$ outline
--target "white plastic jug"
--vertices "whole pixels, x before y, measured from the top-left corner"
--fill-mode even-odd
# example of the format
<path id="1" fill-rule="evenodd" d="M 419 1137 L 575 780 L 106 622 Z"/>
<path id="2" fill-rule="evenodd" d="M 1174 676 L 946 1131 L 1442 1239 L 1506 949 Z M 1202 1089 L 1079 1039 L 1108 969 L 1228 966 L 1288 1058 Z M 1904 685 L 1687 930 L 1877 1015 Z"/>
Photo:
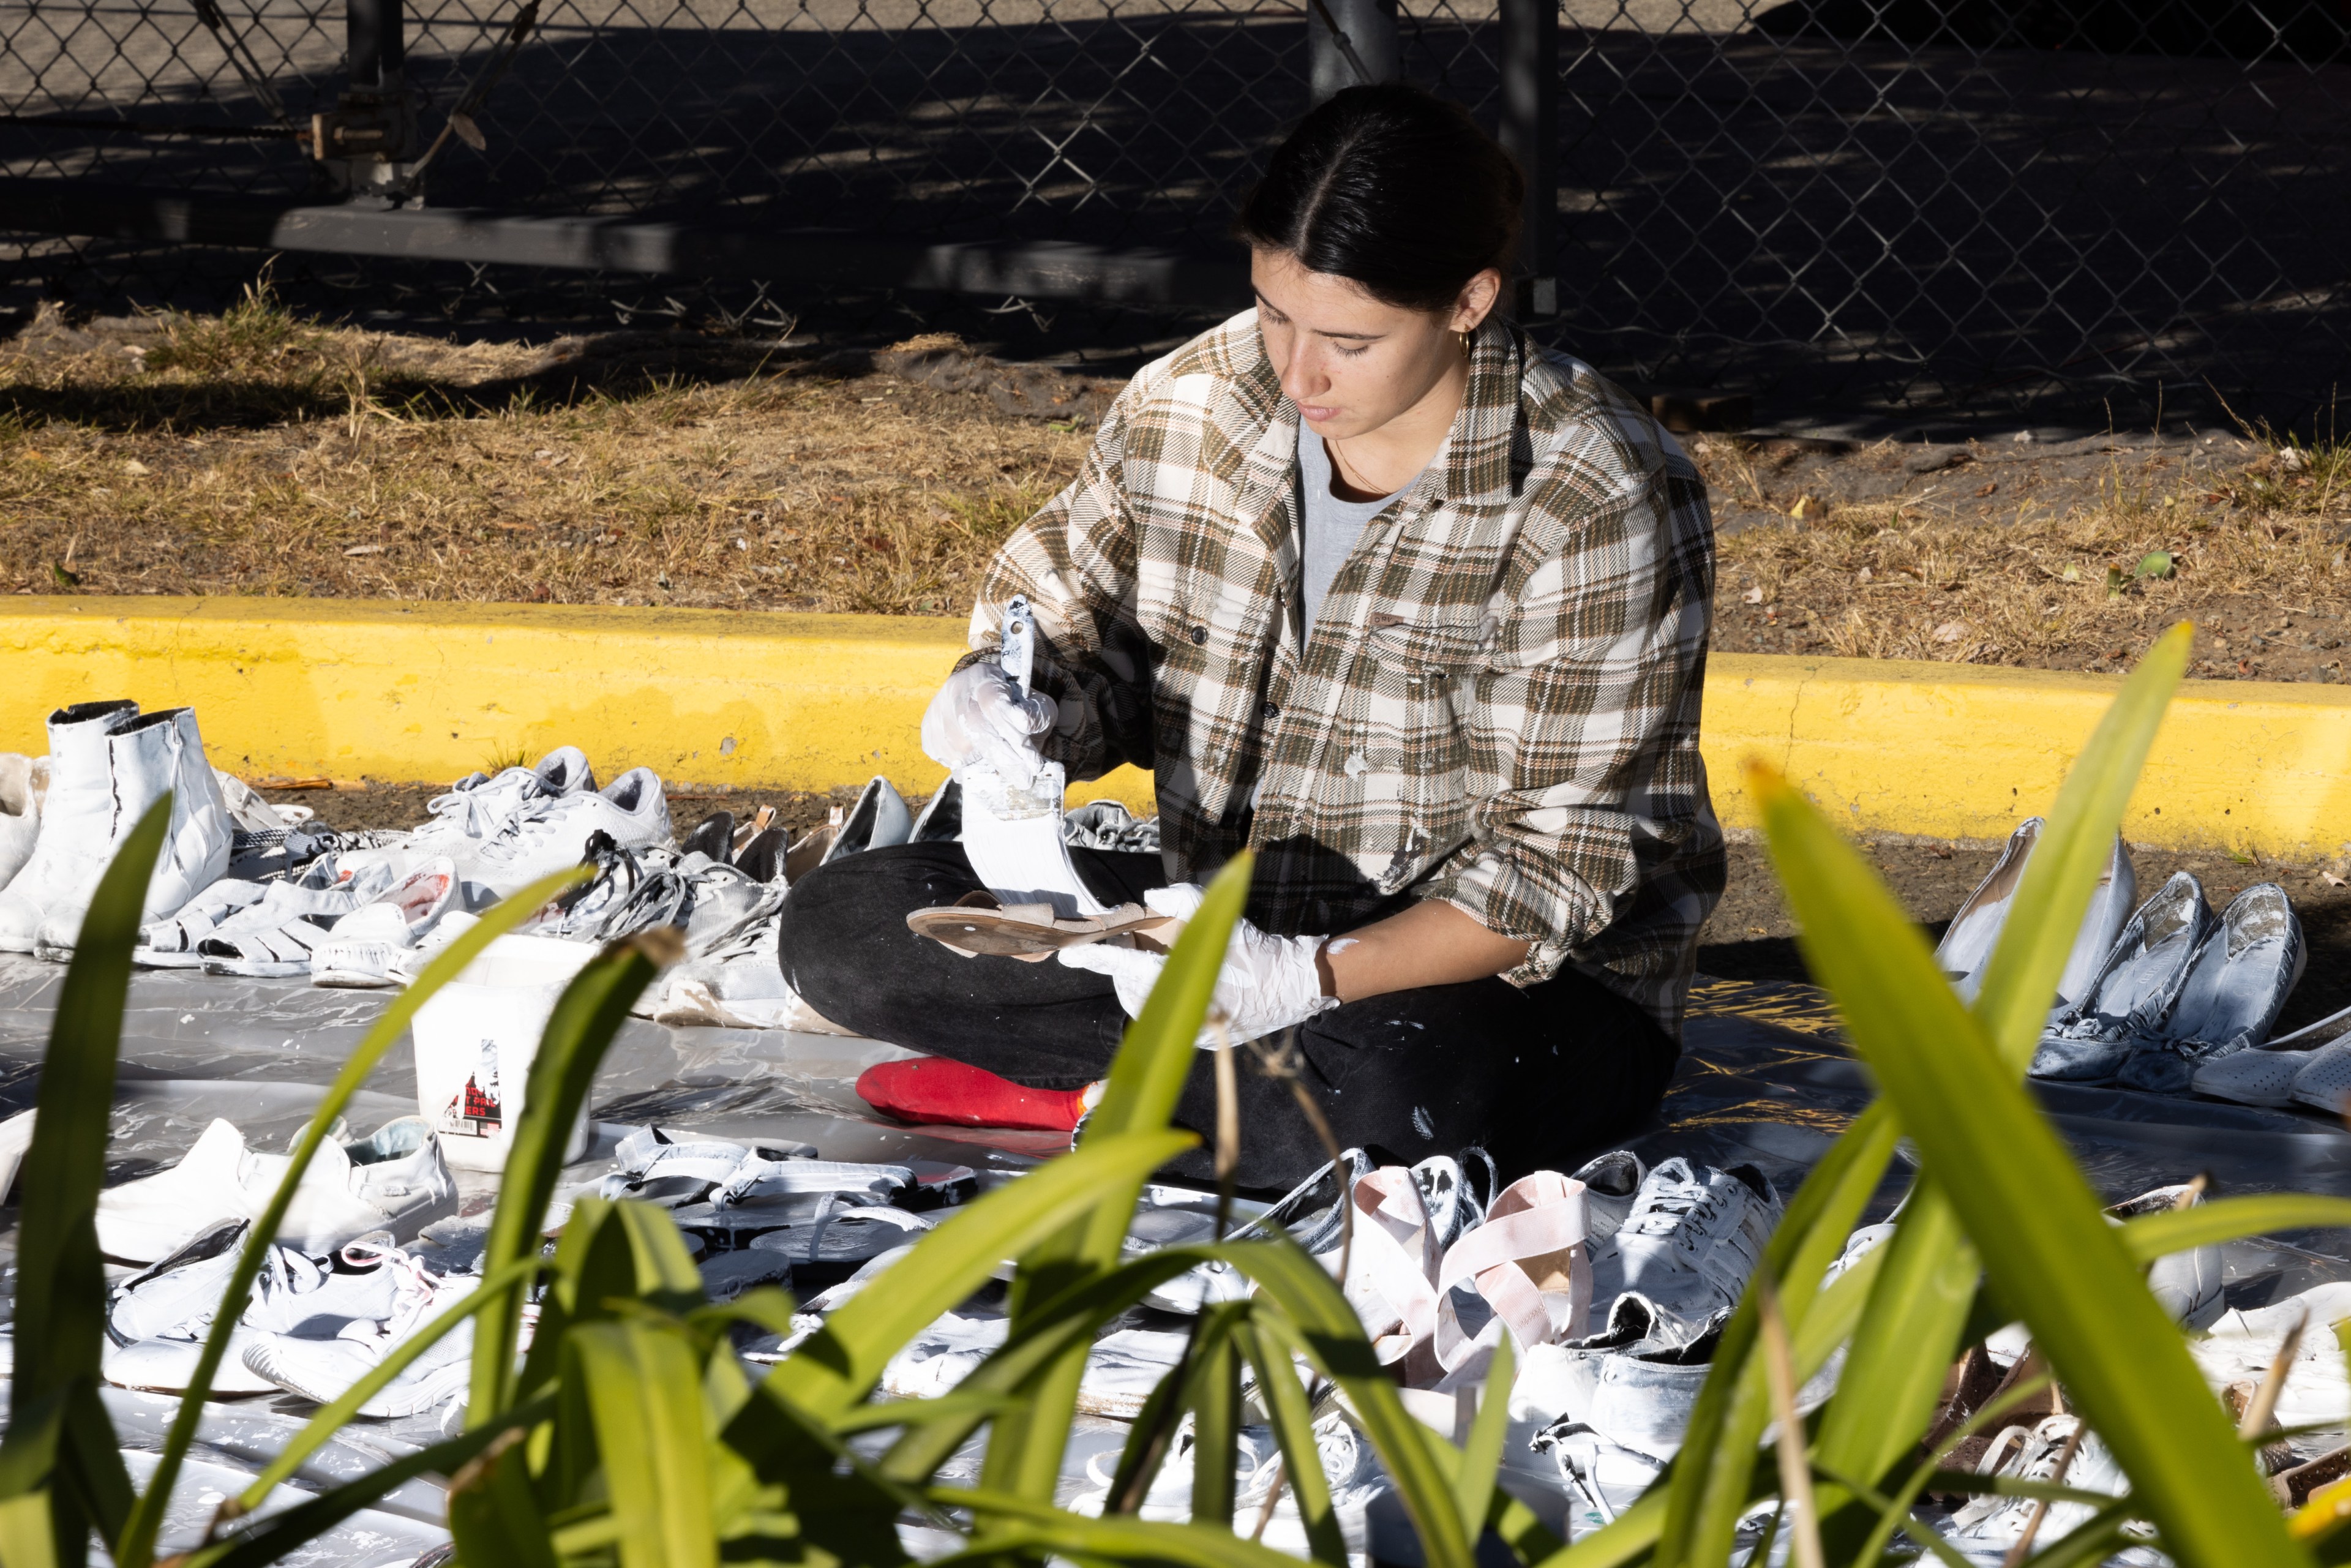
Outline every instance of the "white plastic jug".
<path id="1" fill-rule="evenodd" d="M 508 934 L 496 938 L 460 976 L 422 1004 L 412 1021 L 421 1113 L 439 1135 L 445 1160 L 455 1168 L 494 1172 L 502 1170 L 510 1149 L 510 1131 L 522 1113 L 528 1073 L 554 1005 L 571 980 L 600 951 L 596 945 Z M 583 1157 L 590 1139 L 584 1103 L 568 1141 L 566 1162 Z"/>

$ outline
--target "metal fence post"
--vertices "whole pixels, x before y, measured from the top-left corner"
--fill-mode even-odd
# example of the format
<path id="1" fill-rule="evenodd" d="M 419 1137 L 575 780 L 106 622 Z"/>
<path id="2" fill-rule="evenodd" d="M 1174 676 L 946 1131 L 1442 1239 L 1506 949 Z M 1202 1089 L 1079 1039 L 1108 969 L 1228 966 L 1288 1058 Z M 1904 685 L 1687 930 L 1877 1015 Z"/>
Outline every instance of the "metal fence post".
<path id="1" fill-rule="evenodd" d="M 416 125 L 414 104 L 404 80 L 404 19 L 401 0 L 346 0 L 348 88 L 332 111 L 314 116 L 309 141 L 312 154 L 344 190 L 399 199 L 406 191 L 407 161 L 415 156 Z"/>
<path id="2" fill-rule="evenodd" d="M 1307 28 L 1310 45 L 1310 107 L 1322 104 L 1340 90 L 1354 85 L 1400 80 L 1403 75 L 1395 0 L 1309 0 Z"/>
<path id="3" fill-rule="evenodd" d="M 1519 307 L 1521 317 L 1539 318 L 1558 314 L 1558 291 L 1555 267 L 1558 194 L 1558 127 L 1559 121 L 1558 0 L 1499 0 L 1501 35 L 1499 141 L 1518 163 L 1527 182 L 1520 254 Z"/>

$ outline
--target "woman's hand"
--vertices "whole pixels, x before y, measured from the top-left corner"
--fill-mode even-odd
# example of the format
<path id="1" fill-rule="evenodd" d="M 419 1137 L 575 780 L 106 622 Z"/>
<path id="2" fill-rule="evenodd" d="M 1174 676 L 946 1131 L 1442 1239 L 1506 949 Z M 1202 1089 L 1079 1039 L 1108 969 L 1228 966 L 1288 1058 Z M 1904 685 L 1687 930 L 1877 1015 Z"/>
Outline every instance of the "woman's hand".
<path id="1" fill-rule="evenodd" d="M 955 671 L 935 695 L 923 718 L 920 736 L 923 749 L 931 758 L 952 770 L 976 761 L 993 768 L 1013 789 L 1030 788 L 1043 762 L 1037 740 L 1053 727 L 1057 707 L 1050 698 L 1033 693 L 1024 695 L 1018 684 L 995 663 L 984 660 Z"/>
<path id="2" fill-rule="evenodd" d="M 1244 921 L 1237 923 L 1215 990 L 1211 1008 L 1223 1013 L 1228 1037 L 1236 1043 L 1277 1032 L 1340 1005 L 1336 998 L 1324 995 L 1315 956 L 1322 939 L 1315 936 L 1277 937 Z M 1164 955 L 1092 945 L 1064 949 L 1057 956 L 1067 967 L 1104 974 L 1112 978 L 1122 1006 L 1130 1017 L 1138 1017 L 1166 961 Z M 1181 883 L 1147 892 L 1144 903 L 1155 912 L 1186 921 L 1197 910 L 1204 892 L 1197 884 Z M 1204 1048 L 1217 1044 L 1214 1030 L 1204 1029 L 1197 1042 Z"/>
<path id="3" fill-rule="evenodd" d="M 1211 1005 L 1226 1014 L 1228 1032 L 1235 1042 L 1275 1033 L 1345 1002 L 1408 988 L 1466 982 L 1502 973 L 1524 960 L 1529 944 L 1496 935 L 1454 904 L 1430 901 L 1339 937 L 1274 937 L 1245 921 L 1238 922 Z M 1123 1010 L 1137 1018 L 1166 960 L 1158 954 L 1093 945 L 1064 949 L 1057 956 L 1063 965 L 1112 977 Z M 1144 903 L 1156 912 L 1188 921 L 1204 895 L 1199 885 L 1184 883 L 1148 892 Z M 1212 1030 L 1203 1030 L 1198 1043 L 1205 1048 L 1217 1043 Z"/>

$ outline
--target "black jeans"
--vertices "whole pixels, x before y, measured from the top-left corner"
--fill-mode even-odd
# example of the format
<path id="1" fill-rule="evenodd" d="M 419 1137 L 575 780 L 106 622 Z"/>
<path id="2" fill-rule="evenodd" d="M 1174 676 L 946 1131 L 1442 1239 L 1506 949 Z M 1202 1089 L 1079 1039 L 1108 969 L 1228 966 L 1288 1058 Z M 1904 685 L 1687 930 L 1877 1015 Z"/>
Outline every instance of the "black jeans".
<path id="1" fill-rule="evenodd" d="M 1378 1164 L 1408 1164 L 1478 1144 L 1493 1155 L 1505 1179 L 1562 1164 L 1637 1125 L 1660 1102 L 1678 1049 L 1636 1006 L 1573 970 L 1523 990 L 1497 978 L 1390 993 L 1326 1011 L 1299 1029 L 1300 1071 L 1342 1146 L 1364 1146 Z M 1058 964 L 960 956 L 907 928 L 906 914 L 952 903 L 980 886 L 959 844 L 929 842 L 853 854 L 816 871 L 794 887 L 781 915 L 780 960 L 788 983 L 823 1017 L 862 1035 L 980 1067 L 1032 1089 L 1077 1088 L 1102 1077 L 1128 1022 L 1107 977 Z M 1237 1184 L 1257 1193 L 1291 1186 L 1327 1157 L 1289 1087 L 1263 1075 L 1246 1049 L 1238 1052 L 1242 1149 Z M 1107 903 L 1134 902 L 1165 880 L 1158 855 L 1072 850 L 1072 861 L 1092 892 Z M 1179 1101 L 1176 1122 L 1207 1137 L 1216 1124 L 1212 1065 L 1204 1052 Z M 1205 1146 L 1178 1159 L 1170 1174 L 1207 1177 L 1210 1155 Z"/>

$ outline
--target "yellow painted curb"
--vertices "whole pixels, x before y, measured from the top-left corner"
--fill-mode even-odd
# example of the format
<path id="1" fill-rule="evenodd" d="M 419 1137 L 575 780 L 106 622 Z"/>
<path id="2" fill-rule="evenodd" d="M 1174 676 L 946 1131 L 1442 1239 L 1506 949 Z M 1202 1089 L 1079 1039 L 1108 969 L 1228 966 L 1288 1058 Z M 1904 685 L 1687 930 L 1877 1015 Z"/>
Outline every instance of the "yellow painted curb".
<path id="1" fill-rule="evenodd" d="M 1857 831 L 1965 839 L 2000 839 L 2025 818 L 2048 811 L 2067 770 L 2121 685 L 2121 677 L 1989 668 L 1923 662 L 1722 655 L 1710 661 L 1701 741 L 1719 811 L 1727 824 L 1753 824 L 1737 766 L 1750 756 L 1772 761 L 1820 805 Z M 2340 854 L 2351 839 L 2351 688 L 2303 683 L 2184 682 L 2158 735 L 2123 827 L 2132 842 L 2233 850 L 2284 858 Z"/>
<path id="2" fill-rule="evenodd" d="M 149 706 L 195 706 L 214 763 L 244 775 L 437 782 L 571 743 L 586 749 L 603 776 L 643 764 L 676 784 L 826 789 L 883 773 L 904 787 L 927 790 L 941 776 L 915 743 L 921 709 L 963 646 L 963 622 L 955 620 L 662 610 L 235 599 L 23 597 L 0 607 L 0 651 L 14 695 L 0 711 L 0 749 L 40 751 L 46 713 L 67 701 L 128 695 Z M 1717 655 L 1707 685 L 1704 749 L 1725 823 L 1750 824 L 1739 764 L 1756 755 L 1778 764 L 1815 800 L 1857 831 L 1992 839 L 2047 806 L 2119 680 L 1929 663 Z M 2301 684 L 2189 682 L 2160 732 L 2125 831 L 2136 841 L 2239 849 L 2283 857 L 2336 854 L 2351 838 L 2351 689 Z M 1071 791 L 1150 808 L 1149 775 L 1123 769 Z"/>

